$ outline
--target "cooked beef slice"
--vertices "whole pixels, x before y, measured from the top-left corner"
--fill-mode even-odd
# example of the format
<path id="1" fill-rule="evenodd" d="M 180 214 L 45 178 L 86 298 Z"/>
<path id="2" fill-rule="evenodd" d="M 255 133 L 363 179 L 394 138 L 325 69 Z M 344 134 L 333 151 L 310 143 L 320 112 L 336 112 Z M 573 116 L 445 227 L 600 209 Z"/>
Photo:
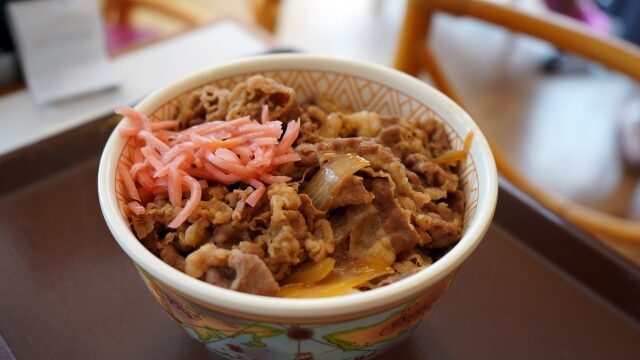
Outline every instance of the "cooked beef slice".
<path id="1" fill-rule="evenodd" d="M 164 262 L 180 271 L 185 272 L 185 260 L 184 256 L 180 255 L 175 248 L 171 245 L 166 245 L 161 248 L 159 252 L 159 256 Z"/>
<path id="2" fill-rule="evenodd" d="M 212 86 L 206 86 L 201 90 L 200 101 L 205 110 L 205 117 L 206 121 L 224 120 L 227 112 L 229 100 L 228 99 L 229 91 L 224 89 L 219 89 Z"/>
<path id="3" fill-rule="evenodd" d="M 260 119 L 263 105 L 268 105 L 272 119 L 286 122 L 297 119 L 303 113 L 296 103 L 296 95 L 294 90 L 271 79 L 256 75 L 249 78 L 245 81 L 237 85 L 227 96 L 228 108 L 226 119 L 229 120 L 248 115 L 255 119 Z"/>
<path id="4" fill-rule="evenodd" d="M 253 294 L 273 296 L 278 292 L 279 286 L 272 274 L 263 261 L 258 256 L 246 253 L 233 249 L 229 258 L 229 267 L 235 270 L 235 277 L 230 285 L 230 289 Z"/>
<path id="5" fill-rule="evenodd" d="M 355 175 L 349 178 L 334 197 L 329 208 L 332 209 L 350 205 L 365 204 L 371 203 L 374 197 L 375 196 L 365 188 L 363 178 Z"/>
<path id="6" fill-rule="evenodd" d="M 375 196 L 373 203 L 378 212 L 378 222 L 381 224 L 382 228 L 389 237 L 395 254 L 406 251 L 414 248 L 419 241 L 420 237 L 417 233 L 410 221 L 410 212 L 403 209 L 398 202 L 394 195 L 388 179 L 381 178 L 367 179 L 367 187 L 370 188 Z"/>
<path id="7" fill-rule="evenodd" d="M 385 232 L 379 219 L 379 212 L 373 204 L 367 204 L 365 205 L 354 205 L 349 208 L 347 212 L 347 218 L 349 233 L 349 246 L 348 251 L 351 257 L 374 263 L 383 263 L 387 265 L 393 264 L 395 260 L 395 251 L 389 235 Z"/>
<path id="8" fill-rule="evenodd" d="M 209 243 L 202 246 L 187 256 L 186 261 L 185 272 L 193 277 L 200 278 L 215 285 L 225 287 L 230 289 L 253 294 L 272 296 L 277 293 L 279 287 L 272 274 L 263 261 L 257 255 L 245 253 L 237 249 L 229 250 L 216 248 L 213 244 Z"/>

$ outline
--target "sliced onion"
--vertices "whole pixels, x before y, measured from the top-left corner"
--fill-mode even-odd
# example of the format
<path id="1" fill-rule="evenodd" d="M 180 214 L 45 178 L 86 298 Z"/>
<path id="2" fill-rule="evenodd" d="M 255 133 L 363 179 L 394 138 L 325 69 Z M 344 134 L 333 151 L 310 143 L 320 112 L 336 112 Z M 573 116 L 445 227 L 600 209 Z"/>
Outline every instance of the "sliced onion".
<path id="1" fill-rule="evenodd" d="M 465 160 L 467 158 L 474 136 L 473 132 L 469 132 L 466 137 L 464 141 L 464 145 L 462 150 L 454 151 L 456 150 L 449 150 L 440 156 L 433 159 L 433 162 L 437 164 L 450 164 Z"/>
<path id="2" fill-rule="evenodd" d="M 370 165 L 369 161 L 355 154 L 349 153 L 340 155 L 324 164 L 303 189 L 303 193 L 309 195 L 314 206 L 321 211 L 326 211 L 330 206 L 334 198 L 339 192 L 348 179 L 355 173 L 361 169 Z"/>
<path id="3" fill-rule="evenodd" d="M 278 297 L 297 298 L 316 298 L 338 296 L 347 294 L 352 292 L 364 284 L 381 276 L 393 274 L 394 270 L 390 267 L 385 265 L 369 263 L 357 260 L 354 260 L 349 263 L 334 267 L 332 271 L 321 280 L 313 283 L 293 283 L 283 286 L 277 294 Z"/>
<path id="4" fill-rule="evenodd" d="M 309 263 L 305 263 L 299 266 L 286 276 L 280 283 L 282 285 L 297 283 L 313 283 L 324 279 L 333 269 L 336 262 L 334 258 L 327 257 L 319 261 Z"/>

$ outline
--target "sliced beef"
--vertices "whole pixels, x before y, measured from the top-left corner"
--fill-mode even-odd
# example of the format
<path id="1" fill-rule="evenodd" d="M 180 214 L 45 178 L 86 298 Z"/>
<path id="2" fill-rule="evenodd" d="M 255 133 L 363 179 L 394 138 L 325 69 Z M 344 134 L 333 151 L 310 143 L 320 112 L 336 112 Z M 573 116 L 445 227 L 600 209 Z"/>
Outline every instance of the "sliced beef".
<path id="1" fill-rule="evenodd" d="M 320 127 L 320 135 L 327 137 L 364 137 L 373 138 L 380 132 L 380 116 L 376 113 L 365 111 L 359 111 L 361 112 L 349 113 L 344 113 L 334 112 L 328 115 L 325 121 Z M 329 128 L 331 129 L 323 134 L 323 130 Z"/>
<path id="2" fill-rule="evenodd" d="M 229 192 L 229 190 L 226 186 L 218 184 L 216 185 L 210 186 L 206 189 L 205 193 L 207 197 L 207 199 L 205 200 L 216 199 L 220 201 L 224 201 L 225 197 Z"/>
<path id="3" fill-rule="evenodd" d="M 249 239 L 249 235 L 244 225 L 236 223 L 228 223 L 221 225 L 217 226 L 212 230 L 211 240 L 216 246 L 225 248 L 229 248 L 234 245 L 242 241 Z"/>
<path id="4" fill-rule="evenodd" d="M 292 266 L 299 263 L 303 260 L 303 249 L 301 246 L 300 241 L 295 235 L 294 229 L 290 225 L 286 225 L 278 229 L 270 228 L 269 232 L 264 233 L 258 236 L 256 240 L 259 244 L 263 244 L 267 249 L 267 254 L 265 258 L 265 262 L 274 275 L 277 280 L 280 280 L 288 274 Z"/>
<path id="5" fill-rule="evenodd" d="M 461 220 L 457 218 L 453 219 L 453 221 L 447 221 L 443 219 L 437 213 L 429 213 L 425 214 L 417 214 L 415 217 L 415 223 L 417 228 L 422 232 L 428 236 L 422 238 L 419 244 L 431 248 L 437 248 L 446 247 L 458 241 L 461 237 L 462 225 Z"/>
<path id="6" fill-rule="evenodd" d="M 465 211 L 466 201 L 466 194 L 461 189 L 457 189 L 449 193 L 447 197 L 446 202 L 449 208 L 453 211 L 454 215 L 462 220 Z"/>
<path id="7" fill-rule="evenodd" d="M 246 203 L 246 199 L 253 190 L 250 188 L 246 188 L 244 189 L 235 189 L 231 192 L 226 195 L 225 199 L 229 207 L 233 209 L 232 212 L 231 217 L 234 222 L 238 222 L 242 219 L 245 208 Z"/>
<path id="8" fill-rule="evenodd" d="M 174 246 L 169 244 L 164 246 L 160 249 L 159 256 L 164 262 L 178 270 L 184 272 L 185 270 L 185 260 L 184 256 L 180 255 L 177 251 Z"/>
<path id="9" fill-rule="evenodd" d="M 235 270 L 235 277 L 229 288 L 234 290 L 257 295 L 273 296 L 278 292 L 279 286 L 272 274 L 263 261 L 257 255 L 244 253 L 238 250 L 232 250 L 228 261 L 229 267 Z"/>
<path id="10" fill-rule="evenodd" d="M 328 113 L 322 108 L 316 105 L 310 105 L 305 108 L 305 110 L 311 119 L 309 120 L 315 124 L 320 125 L 324 124 L 327 119 Z"/>
<path id="11" fill-rule="evenodd" d="M 265 230 L 269 227 L 271 216 L 271 210 L 265 210 L 259 214 L 254 216 L 249 224 L 249 229 L 255 232 L 261 232 Z"/>
<path id="12" fill-rule="evenodd" d="M 306 108 L 306 113 L 304 113 L 300 116 L 301 122 L 301 130 L 296 142 L 297 144 L 308 143 L 314 143 L 322 141 L 323 138 L 320 134 L 320 129 L 326 118 L 326 114 L 316 106 L 310 106 Z"/>
<path id="13" fill-rule="evenodd" d="M 145 208 L 145 212 L 141 215 L 134 217 L 132 223 L 133 228 L 138 238 L 144 238 L 156 230 L 164 227 L 179 213 L 180 209 L 175 207 L 168 203 L 167 199 L 161 198 L 157 198 L 152 202 L 148 203 Z"/>
<path id="14" fill-rule="evenodd" d="M 432 159 L 442 154 L 450 148 L 448 137 L 442 124 L 431 120 L 410 122 L 398 117 L 382 118 L 382 129 L 376 139 L 381 144 L 389 148 L 413 173 L 418 174 L 423 186 L 429 188 L 428 192 L 435 200 L 446 197 L 446 192 L 458 189 L 458 175 L 447 166 L 435 164 Z"/>
<path id="15" fill-rule="evenodd" d="M 416 126 L 425 131 L 428 137 L 423 142 L 430 153 L 434 158 L 442 155 L 446 152 L 451 149 L 450 142 L 443 123 L 432 118 L 427 119 L 429 120 L 417 122 Z"/>
<path id="16" fill-rule="evenodd" d="M 383 176 L 392 179 L 398 195 L 408 196 L 416 203 L 418 208 L 431 201 L 429 195 L 422 192 L 422 187 L 415 173 L 405 167 L 403 163 L 386 147 L 368 138 L 357 137 L 353 138 L 345 138 L 327 139 L 321 143 L 313 144 L 301 144 L 296 147 L 296 151 L 300 153 L 305 165 L 312 166 L 319 165 L 320 159 L 327 154 L 336 153 L 340 154 L 349 153 L 354 153 L 366 159 L 370 162 L 370 167 L 366 168 L 373 172 L 379 172 L 371 176 Z"/>
<path id="17" fill-rule="evenodd" d="M 329 221 L 325 219 L 320 219 L 314 223 L 312 235 L 306 238 L 304 242 L 304 247 L 307 253 L 308 257 L 315 261 L 319 261 L 323 259 L 334 252 L 335 248 L 335 242 L 331 225 Z"/>
<path id="18" fill-rule="evenodd" d="M 367 180 L 367 187 L 372 191 L 375 196 L 373 203 L 378 212 L 378 220 L 381 224 L 382 228 L 389 238 L 392 246 L 396 254 L 413 249 L 419 241 L 420 237 L 410 222 L 410 214 L 399 205 L 391 188 L 389 180 L 380 178 Z"/>
<path id="19" fill-rule="evenodd" d="M 266 254 L 262 246 L 250 240 L 248 241 L 243 241 L 241 242 L 236 246 L 234 248 L 239 250 L 242 252 L 255 255 L 262 259 L 266 256 Z"/>
<path id="20" fill-rule="evenodd" d="M 230 253 L 229 250 L 217 248 L 214 244 L 209 243 L 204 245 L 203 245 L 188 255 L 185 260 L 185 273 L 195 278 L 201 278 L 210 268 L 223 267 L 228 267 L 228 261 Z"/>
<path id="21" fill-rule="evenodd" d="M 399 273 L 403 273 L 412 272 L 416 269 L 421 269 L 427 267 L 433 263 L 432 259 L 421 251 L 416 248 L 412 249 L 400 254 L 398 254 L 396 263 L 393 264 L 393 268 Z"/>
<path id="22" fill-rule="evenodd" d="M 200 217 L 195 221 L 188 226 L 184 232 L 178 232 L 178 242 L 180 249 L 184 250 L 188 250 L 192 249 L 196 247 L 202 243 L 208 238 L 210 233 L 209 229 L 210 223 L 206 218 Z"/>
<path id="23" fill-rule="evenodd" d="M 405 161 L 406 166 L 416 173 L 422 175 L 425 187 L 436 187 L 446 191 L 455 191 L 458 187 L 458 175 L 444 169 L 439 165 L 434 163 L 430 158 L 422 154 L 413 154 L 406 156 Z"/>
<path id="24" fill-rule="evenodd" d="M 459 221 L 448 222 L 442 219 L 438 216 L 434 216 L 432 219 L 431 225 L 428 232 L 432 239 L 432 240 L 428 247 L 433 248 L 441 248 L 446 247 L 455 243 L 460 240 L 462 227 Z"/>
<path id="25" fill-rule="evenodd" d="M 333 209 L 350 205 L 367 204 L 371 202 L 374 196 L 365 188 L 363 178 L 359 176 L 354 175 L 347 180 L 338 193 L 333 199 L 329 209 Z"/>
<path id="26" fill-rule="evenodd" d="M 306 168 L 312 168 L 320 166 L 320 158 L 323 154 L 327 152 L 331 152 L 331 148 L 327 150 L 328 146 L 324 140 L 323 142 L 319 143 L 302 143 L 295 146 L 294 151 L 299 155 L 301 159 L 295 162 L 295 166 Z"/>
<path id="27" fill-rule="evenodd" d="M 319 219 L 323 219 L 325 214 L 324 212 L 317 209 L 313 204 L 309 196 L 305 194 L 300 194 L 300 198 L 301 204 L 299 208 L 300 212 L 302 213 L 306 220 L 308 228 L 313 228 L 315 222 Z"/>
<path id="28" fill-rule="evenodd" d="M 373 263 L 383 263 L 387 265 L 393 264 L 395 260 L 395 252 L 390 238 L 382 227 L 376 207 L 372 204 L 350 206 L 347 212 L 349 235 L 349 256 Z"/>
<path id="29" fill-rule="evenodd" d="M 187 95 L 185 99 L 181 102 L 182 106 L 181 105 L 176 118 L 179 120 L 179 129 L 183 129 L 203 123 L 206 121 L 206 110 L 200 99 L 201 92 L 196 90 Z"/>
<path id="30" fill-rule="evenodd" d="M 215 285 L 247 293 L 270 296 L 275 295 L 279 289 L 278 285 L 271 272 L 260 258 L 253 254 L 244 253 L 236 249 L 230 250 L 220 249 L 209 243 L 202 246 L 187 256 L 186 261 L 185 272 L 191 276 L 202 279 Z"/>
<path id="31" fill-rule="evenodd" d="M 231 120 L 239 117 L 248 115 L 259 120 L 263 105 L 268 105 L 272 119 L 287 122 L 288 120 L 297 119 L 301 114 L 301 110 L 297 104 L 295 91 L 291 88 L 278 83 L 272 79 L 266 78 L 260 75 L 256 75 L 249 78 L 235 87 L 229 94 L 227 98 L 228 102 L 228 110 L 226 116 L 226 120 Z"/>
<path id="32" fill-rule="evenodd" d="M 360 287 L 361 290 L 369 290 L 379 288 L 401 280 L 406 278 L 416 273 L 422 269 L 418 268 L 415 268 L 409 271 L 401 273 L 397 273 L 389 276 L 384 277 L 381 279 L 377 279 L 377 281 L 372 281 L 367 283 Z"/>
<path id="33" fill-rule="evenodd" d="M 336 248 L 348 247 L 348 241 L 350 234 L 350 225 L 346 211 L 346 207 L 335 211 L 329 220 L 331 225 L 335 243 Z"/>
<path id="34" fill-rule="evenodd" d="M 407 158 L 426 159 L 422 164 L 434 164 L 432 184 L 425 177 L 421 177 L 410 169 L 386 147 L 368 138 L 347 138 L 329 139 L 315 144 L 302 144 L 297 147 L 307 164 L 313 164 L 329 154 L 355 153 L 370 161 L 371 166 L 363 171 L 373 178 L 383 178 L 377 187 L 379 193 L 367 189 L 373 193 L 376 210 L 386 215 L 381 217 L 389 232 L 389 241 L 393 240 L 394 246 L 400 252 L 419 244 L 423 246 L 440 246 L 449 244 L 459 238 L 462 230 L 461 213 L 459 219 L 432 219 L 433 206 L 439 207 L 432 201 L 446 198 L 449 193 L 455 193 L 454 199 L 464 196 L 458 189 L 458 179 L 456 175 L 446 171 L 429 160 L 424 154 L 408 155 Z M 463 200 L 455 200 L 459 207 Z M 421 167 L 415 167 L 419 170 L 429 173 Z M 451 211 L 447 208 L 438 211 Z M 345 233 L 337 231 L 340 236 Z"/>
<path id="35" fill-rule="evenodd" d="M 230 288 L 231 284 L 235 277 L 235 272 L 230 268 L 226 268 L 218 267 L 216 268 L 211 268 L 207 270 L 204 280 L 205 282 L 221 287 L 226 288 Z"/>
<path id="36" fill-rule="evenodd" d="M 221 89 L 208 85 L 201 90 L 200 101 L 205 110 L 205 117 L 206 121 L 224 120 L 227 112 L 229 91 L 225 89 Z"/>
<path id="37" fill-rule="evenodd" d="M 381 119 L 382 127 L 375 140 L 382 145 L 390 149 L 394 155 L 401 159 L 408 153 L 414 153 L 424 151 L 424 146 L 420 144 L 423 142 L 416 138 L 415 129 L 404 119 L 397 117 L 387 117 Z"/>
<path id="38" fill-rule="evenodd" d="M 278 281 L 290 271 L 292 266 L 297 264 L 304 260 L 306 255 L 304 248 L 305 239 L 313 238 L 304 215 L 300 211 L 302 200 L 294 187 L 286 184 L 270 184 L 267 189 L 267 195 L 271 212 L 271 217 L 269 221 L 269 227 L 261 234 L 256 237 L 256 242 L 265 246 L 267 250 L 265 262 Z"/>
<path id="39" fill-rule="evenodd" d="M 216 198 L 213 197 L 207 201 L 201 201 L 197 208 L 190 218 L 190 222 L 193 223 L 200 219 L 206 220 L 212 225 L 217 225 L 229 223 L 231 221 L 233 210 L 227 203 Z"/>

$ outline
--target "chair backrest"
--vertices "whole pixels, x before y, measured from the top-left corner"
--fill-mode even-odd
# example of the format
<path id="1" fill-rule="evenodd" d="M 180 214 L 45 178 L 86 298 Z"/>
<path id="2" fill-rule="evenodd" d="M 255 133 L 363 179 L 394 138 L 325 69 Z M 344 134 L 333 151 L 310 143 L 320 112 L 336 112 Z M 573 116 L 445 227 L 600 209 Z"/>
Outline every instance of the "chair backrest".
<path id="1" fill-rule="evenodd" d="M 115 18 L 116 21 L 126 23 L 129 21 L 129 12 L 135 7 L 144 7 L 158 12 L 185 23 L 189 26 L 194 26 L 202 23 L 202 19 L 200 15 L 195 13 L 184 8 L 178 1 L 174 2 L 154 0 L 106 0 L 105 11 L 105 15 L 109 18 Z"/>
<path id="2" fill-rule="evenodd" d="M 595 32 L 577 22 L 563 16 L 545 13 L 544 17 L 518 10 L 511 6 L 507 6 L 484 0 L 409 0 L 396 56 L 396 68 L 417 76 L 420 64 L 431 72 L 434 83 L 463 107 L 461 100 L 425 44 L 424 37 L 428 33 L 431 16 L 434 12 L 442 11 L 459 16 L 469 16 L 548 41 L 560 49 L 576 53 L 627 75 L 640 82 L 640 49 L 624 41 Z M 495 144 L 491 144 L 498 167 L 502 175 L 547 207 L 576 224 L 598 235 L 627 244 L 640 245 L 640 222 L 621 218 L 607 214 L 553 195 L 528 181 L 511 163 L 506 155 Z M 418 61 L 414 55 L 417 44 L 422 47 L 422 53 Z M 421 40 L 415 36 L 422 36 Z"/>
<path id="3" fill-rule="evenodd" d="M 548 41 L 560 49 L 565 50 L 581 55 L 627 75 L 640 82 L 640 49 L 634 45 L 605 34 L 600 34 L 579 23 L 567 17 L 550 13 L 546 13 L 542 16 L 522 11 L 510 6 L 506 6 L 484 0 L 422 0 L 423 4 L 437 11 L 442 11 L 459 16 L 468 16 L 496 24 L 517 32 L 524 33 Z"/>

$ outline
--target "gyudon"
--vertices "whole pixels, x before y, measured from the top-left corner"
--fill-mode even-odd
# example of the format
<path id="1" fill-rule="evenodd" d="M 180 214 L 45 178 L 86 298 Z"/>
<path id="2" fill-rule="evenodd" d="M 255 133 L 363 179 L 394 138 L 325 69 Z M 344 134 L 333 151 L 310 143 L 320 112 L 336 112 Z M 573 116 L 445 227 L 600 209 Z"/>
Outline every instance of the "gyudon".
<path id="1" fill-rule="evenodd" d="M 124 107 L 116 111 L 131 120 L 132 126 L 119 130 L 128 141 L 127 153 L 119 163 L 118 172 L 127 200 L 126 213 L 135 234 L 145 247 L 171 266 L 196 278 L 221 287 L 253 294 L 288 297 L 326 297 L 373 289 L 402 279 L 428 266 L 461 238 L 465 200 L 457 172 L 471 141 L 469 136 L 463 150 L 452 150 L 443 125 L 435 119 L 428 118 L 410 121 L 397 116 L 385 117 L 369 111 L 352 112 L 324 99 L 299 104 L 294 90 L 262 76 L 253 76 L 229 90 L 206 86 L 181 98 L 181 104 L 169 120 L 151 121 L 139 111 Z"/>

